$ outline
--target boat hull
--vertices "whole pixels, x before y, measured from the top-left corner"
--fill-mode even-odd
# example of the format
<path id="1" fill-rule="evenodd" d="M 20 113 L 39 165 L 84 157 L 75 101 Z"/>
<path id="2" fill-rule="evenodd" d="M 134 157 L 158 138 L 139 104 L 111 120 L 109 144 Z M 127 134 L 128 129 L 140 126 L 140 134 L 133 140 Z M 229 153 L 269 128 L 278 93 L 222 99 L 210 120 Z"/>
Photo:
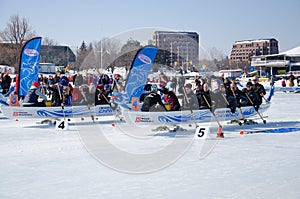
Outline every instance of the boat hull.
<path id="1" fill-rule="evenodd" d="M 90 106 L 92 107 L 84 106 L 65 106 L 62 110 L 62 107 L 29 107 L 7 106 L 1 106 L 1 109 L 4 116 L 8 118 L 52 118 L 73 117 L 85 117 L 93 115 L 94 116 L 110 116 L 114 114 L 114 112 L 109 105 L 99 105 L 95 106 Z"/>
<path id="2" fill-rule="evenodd" d="M 139 126 L 146 125 L 168 125 L 187 124 L 210 122 L 215 121 L 215 118 L 209 109 L 196 110 L 190 111 L 192 110 L 165 112 L 145 112 L 126 110 L 123 106 L 121 109 L 122 115 L 127 123 L 132 123 Z M 216 118 L 220 121 L 242 119 L 243 117 L 248 118 L 258 114 L 256 110 L 255 110 L 253 106 L 248 106 L 246 107 L 241 107 L 243 114 L 241 113 L 240 109 L 236 109 L 236 113 L 232 113 L 229 108 L 225 108 L 217 109 L 214 111 Z M 260 106 L 259 111 L 260 113 L 264 112 L 269 108 L 270 104 L 264 104 Z"/>

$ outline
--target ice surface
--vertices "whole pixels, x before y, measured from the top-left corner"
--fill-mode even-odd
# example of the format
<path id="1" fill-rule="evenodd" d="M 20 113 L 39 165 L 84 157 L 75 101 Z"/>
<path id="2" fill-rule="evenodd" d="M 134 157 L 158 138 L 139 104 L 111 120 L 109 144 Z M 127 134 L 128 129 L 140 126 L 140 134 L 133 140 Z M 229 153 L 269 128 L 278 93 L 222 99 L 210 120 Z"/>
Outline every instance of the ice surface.
<path id="1" fill-rule="evenodd" d="M 80 127 L 71 125 L 69 131 L 57 131 L 53 126 L 39 125 L 33 120 L 23 120 L 17 121 L 0 118 L 0 198 L 125 198 L 300 198 L 300 177 L 299 173 L 300 157 L 300 131 L 285 133 L 261 133 L 240 135 L 241 130 L 245 131 L 263 129 L 300 127 L 299 94 L 293 93 L 275 93 L 271 107 L 264 115 L 268 123 L 264 125 L 258 117 L 256 125 L 240 126 L 236 124 L 223 124 L 225 139 L 218 142 L 214 139 L 206 140 L 197 139 L 193 141 L 188 149 L 178 160 L 166 167 L 151 172 L 139 174 L 133 174 L 117 171 L 104 165 L 88 152 L 78 132 L 83 132 L 86 127 L 87 131 L 93 123 L 82 124 Z M 159 150 L 174 140 L 187 140 L 191 138 L 192 133 L 184 131 L 175 136 L 170 133 L 160 133 L 154 132 L 142 133 L 141 137 L 131 137 L 116 128 L 125 124 L 108 121 L 97 124 L 106 131 L 105 137 L 119 147 L 132 153 L 147 153 Z M 201 146 L 217 143 L 212 151 L 203 159 L 199 158 Z M 133 126 L 126 126 L 126 131 L 137 136 L 139 130 Z M 211 137 L 215 136 L 216 128 L 211 127 Z M 103 147 L 107 153 L 117 160 L 119 156 L 114 157 Z M 147 162 L 139 162 L 138 168 Z M 137 139 L 135 143 L 129 140 Z"/>

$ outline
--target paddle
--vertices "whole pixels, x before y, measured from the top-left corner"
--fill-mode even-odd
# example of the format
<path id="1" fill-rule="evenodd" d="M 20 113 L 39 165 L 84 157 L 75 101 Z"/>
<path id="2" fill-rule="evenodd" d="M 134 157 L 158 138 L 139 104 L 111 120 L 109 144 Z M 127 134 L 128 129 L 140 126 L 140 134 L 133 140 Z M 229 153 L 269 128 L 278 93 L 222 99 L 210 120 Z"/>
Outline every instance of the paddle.
<path id="1" fill-rule="evenodd" d="M 239 107 L 240 113 L 241 111 L 242 118 L 244 121 L 245 123 L 247 121 L 244 115 L 241 107 Z M 232 88 L 231 90 L 235 98 L 237 99 L 236 96 L 235 92 Z"/>
<path id="2" fill-rule="evenodd" d="M 189 101 L 185 88 L 183 88 L 184 98 L 185 98 L 187 103 L 189 107 L 194 121 L 196 129 L 198 127 L 194 114 L 193 110 Z"/>
<path id="3" fill-rule="evenodd" d="M 93 115 L 89 104 L 87 105 L 88 107 L 88 109 L 90 113 L 93 123 L 95 123 L 95 120 L 94 115 Z"/>
<path id="4" fill-rule="evenodd" d="M 60 99 L 61 103 L 62 111 L 64 117 L 64 121 L 66 121 L 64 110 L 64 105 L 61 93 L 59 85 L 57 83 L 57 87 Z"/>
<path id="5" fill-rule="evenodd" d="M 203 94 L 203 97 L 210 110 L 214 117 L 219 127 L 222 128 L 222 126 L 217 118 L 217 117 L 213 111 L 212 112 L 211 106 L 205 96 Z"/>
<path id="6" fill-rule="evenodd" d="M 247 93 L 245 91 L 245 94 L 248 99 L 258 114 L 263 121 L 264 124 L 266 124 L 266 120 L 264 120 L 262 116 L 258 110 L 256 110 L 256 108 L 253 102 Z"/>
<path id="7" fill-rule="evenodd" d="M 221 93 L 222 96 L 226 102 L 228 106 L 230 105 L 228 101 L 224 95 L 225 94 Z M 238 119 L 235 113 L 233 113 L 237 121 L 238 121 Z M 241 126 L 242 124 L 239 120 L 238 124 Z"/>
<path id="8" fill-rule="evenodd" d="M 99 94 L 104 97 L 105 100 L 113 111 L 113 112 L 117 113 L 115 111 L 118 105 L 117 103 L 113 103 L 116 104 L 115 108 L 114 106 L 113 108 L 106 96 L 102 93 Z M 114 116 L 120 118 L 118 119 L 123 120 L 119 115 L 115 114 L 114 115 Z"/>
<path id="9" fill-rule="evenodd" d="M 95 123 L 95 119 L 94 116 L 91 111 L 89 102 L 85 92 L 81 92 L 84 99 L 87 103 L 87 105 L 90 115 L 92 119 L 93 123 Z"/>

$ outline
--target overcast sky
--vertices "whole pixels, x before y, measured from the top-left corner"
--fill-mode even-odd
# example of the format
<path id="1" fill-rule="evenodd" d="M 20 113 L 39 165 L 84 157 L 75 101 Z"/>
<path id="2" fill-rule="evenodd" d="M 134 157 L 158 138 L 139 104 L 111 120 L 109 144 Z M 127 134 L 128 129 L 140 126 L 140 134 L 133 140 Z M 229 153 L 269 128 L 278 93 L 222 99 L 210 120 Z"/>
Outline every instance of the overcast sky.
<path id="1" fill-rule="evenodd" d="M 29 23 L 39 36 L 46 37 L 52 39 L 60 44 L 65 44 L 75 48 L 81 44 L 83 40 L 87 42 L 99 41 L 104 37 L 111 37 L 134 29 L 138 29 L 147 27 L 167 29 L 182 31 L 194 31 L 199 33 L 201 46 L 204 48 L 210 48 L 214 47 L 222 51 L 225 55 L 229 55 L 233 42 L 240 40 L 266 38 L 276 38 L 279 42 L 279 51 L 285 51 L 300 45 L 300 28 L 299 24 L 300 14 L 300 1 L 296 0 L 275 1 L 267 0 L 253 0 L 249 1 L 235 0 L 187 0 L 183 1 L 159 0 L 146 1 L 136 0 L 108 0 L 104 1 L 100 0 L 50 0 L 46 1 L 28 0 L 24 1 L 12 0 L 0 0 L 0 31 L 5 28 L 10 16 L 18 14 L 21 17 L 28 19 Z"/>

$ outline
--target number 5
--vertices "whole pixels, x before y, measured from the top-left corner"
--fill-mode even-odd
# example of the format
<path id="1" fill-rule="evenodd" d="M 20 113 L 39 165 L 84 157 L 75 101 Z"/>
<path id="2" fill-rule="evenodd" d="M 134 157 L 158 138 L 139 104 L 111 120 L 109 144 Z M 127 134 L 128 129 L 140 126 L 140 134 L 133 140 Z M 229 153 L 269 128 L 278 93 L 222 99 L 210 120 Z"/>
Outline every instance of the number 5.
<path id="1" fill-rule="evenodd" d="M 199 128 L 198 126 L 197 130 L 198 128 L 197 136 L 199 137 L 203 137 L 205 134 L 205 130 L 207 129 L 203 128 Z"/>

